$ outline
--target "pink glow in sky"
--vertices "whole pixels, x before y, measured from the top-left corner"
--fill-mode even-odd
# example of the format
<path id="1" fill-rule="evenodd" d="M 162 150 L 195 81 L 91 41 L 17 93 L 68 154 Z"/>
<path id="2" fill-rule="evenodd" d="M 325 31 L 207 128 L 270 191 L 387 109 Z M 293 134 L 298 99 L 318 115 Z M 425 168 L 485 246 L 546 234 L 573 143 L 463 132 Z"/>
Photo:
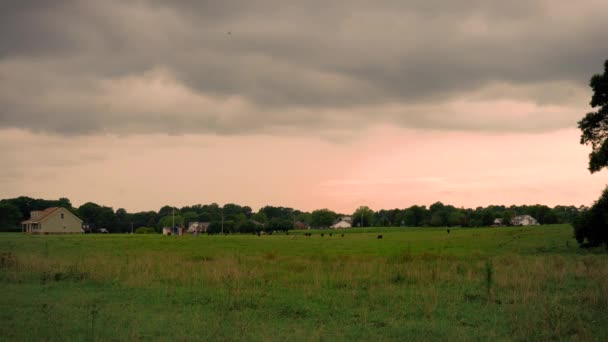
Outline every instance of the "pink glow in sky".
<path id="1" fill-rule="evenodd" d="M 237 203 L 257 208 L 266 205 L 283 205 L 305 210 L 324 208 L 349 213 L 362 204 L 376 209 L 403 208 L 414 204 L 429 205 L 436 201 L 457 206 L 472 207 L 491 204 L 505 204 L 590 205 L 608 181 L 606 173 L 591 175 L 586 169 L 587 148 L 578 145 L 578 131 L 573 129 L 540 134 L 489 134 L 454 132 L 425 132 L 387 127 L 377 127 L 352 143 L 334 143 L 316 138 L 296 137 L 242 136 L 237 137 L 148 135 L 122 137 L 96 136 L 65 139 L 60 137 L 34 134 L 16 130 L 2 132 L 0 142 L 5 148 L 2 152 L 9 165 L 0 171 L 3 198 L 22 195 L 49 198 L 69 197 L 76 206 L 90 201 L 132 211 L 155 210 L 166 204 L 180 206 L 211 203 Z"/>

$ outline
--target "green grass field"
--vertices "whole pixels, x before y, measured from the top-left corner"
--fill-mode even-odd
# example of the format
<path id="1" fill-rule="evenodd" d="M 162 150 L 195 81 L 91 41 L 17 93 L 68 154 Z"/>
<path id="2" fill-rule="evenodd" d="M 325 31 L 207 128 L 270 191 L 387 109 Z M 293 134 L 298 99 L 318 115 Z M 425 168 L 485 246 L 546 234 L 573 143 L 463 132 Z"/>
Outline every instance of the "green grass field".
<path id="1" fill-rule="evenodd" d="M 527 340 L 608 340 L 608 256 L 604 250 L 586 251 L 578 248 L 569 225 L 555 225 L 527 228 L 451 229 L 451 233 L 436 228 L 355 230 L 325 232 L 314 231 L 311 238 L 294 231 L 287 235 L 256 236 L 251 235 L 209 236 L 109 235 L 33 236 L 14 234 L 0 234 L 0 339 L 9 341 L 76 340 L 106 341 L 143 340 L 189 341 L 194 340 Z"/>

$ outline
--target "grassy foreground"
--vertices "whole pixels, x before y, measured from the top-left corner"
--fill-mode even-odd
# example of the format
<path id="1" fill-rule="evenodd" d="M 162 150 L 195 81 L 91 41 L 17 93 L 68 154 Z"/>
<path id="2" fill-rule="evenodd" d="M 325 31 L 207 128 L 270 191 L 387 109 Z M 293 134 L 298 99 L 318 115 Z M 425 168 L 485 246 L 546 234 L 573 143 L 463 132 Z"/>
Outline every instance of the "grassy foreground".
<path id="1" fill-rule="evenodd" d="M 0 339 L 10 341 L 123 340 L 402 340 L 608 340 L 608 257 L 605 251 L 588 252 L 579 249 L 572 237 L 572 227 L 565 225 L 525 228 L 451 229 L 451 233 L 434 228 L 351 230 L 321 237 L 318 231 L 311 238 L 292 232 L 288 235 L 257 236 L 249 235 L 182 237 L 139 235 L 28 236 L 17 234 L 0 234 Z"/>

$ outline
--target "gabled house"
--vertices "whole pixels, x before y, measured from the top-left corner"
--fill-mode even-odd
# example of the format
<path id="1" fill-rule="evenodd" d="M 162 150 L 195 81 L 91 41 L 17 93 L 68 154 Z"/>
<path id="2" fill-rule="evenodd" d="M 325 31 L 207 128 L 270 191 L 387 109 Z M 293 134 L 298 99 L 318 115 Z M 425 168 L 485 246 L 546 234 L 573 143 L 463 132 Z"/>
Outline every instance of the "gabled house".
<path id="1" fill-rule="evenodd" d="M 331 228 L 336 229 L 352 228 L 352 217 L 348 216 L 343 216 L 332 225 Z"/>
<path id="2" fill-rule="evenodd" d="M 539 223 L 536 219 L 529 215 L 519 215 L 521 216 L 516 216 L 512 218 L 511 223 L 514 226 L 524 226 L 535 225 L 539 225 Z"/>
<path id="3" fill-rule="evenodd" d="M 30 219 L 22 222 L 22 232 L 30 234 L 69 234 L 82 233 L 82 220 L 68 210 L 62 207 L 51 207 L 41 211 L 32 211 Z"/>

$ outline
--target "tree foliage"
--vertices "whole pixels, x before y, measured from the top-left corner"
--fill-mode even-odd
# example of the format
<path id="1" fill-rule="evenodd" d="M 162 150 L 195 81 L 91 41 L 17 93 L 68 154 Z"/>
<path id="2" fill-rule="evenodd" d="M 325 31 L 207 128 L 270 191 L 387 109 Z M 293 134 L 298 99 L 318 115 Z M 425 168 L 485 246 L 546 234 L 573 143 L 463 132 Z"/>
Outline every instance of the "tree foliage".
<path id="1" fill-rule="evenodd" d="M 580 144 L 591 145 L 592 150 L 589 156 L 588 170 L 592 173 L 599 171 L 605 167 L 608 167 L 608 59 L 604 64 L 604 73 L 595 75 L 591 78 L 590 83 L 593 93 L 590 103 L 591 107 L 597 110 L 587 113 L 577 126 L 582 130 Z M 574 224 L 575 237 L 581 246 L 596 246 L 603 243 L 608 243 L 608 187 L 603 193 L 599 200 L 590 208 L 582 211 Z"/>
<path id="2" fill-rule="evenodd" d="M 601 197 L 597 200 L 591 208 L 585 209 L 583 210 L 573 224 L 575 233 L 575 237 L 581 246 L 586 247 L 595 247 L 605 243 L 608 248 L 608 186 L 603 192 Z"/>
<path id="3" fill-rule="evenodd" d="M 19 227 L 16 223 L 20 222 L 23 217 L 18 207 L 12 204 L 8 203 L 0 203 L 0 231 L 20 231 Z"/>
<path id="4" fill-rule="evenodd" d="M 314 210 L 311 215 L 311 226 L 315 228 L 323 228 L 330 227 L 334 222 L 338 216 L 336 213 L 328 209 L 320 209 L 318 210 Z"/>
<path id="5" fill-rule="evenodd" d="M 604 73 L 595 75 L 591 78 L 590 83 L 593 93 L 590 104 L 592 108 L 598 110 L 587 113 L 583 119 L 579 121 L 578 126 L 582 132 L 580 144 L 591 145 L 592 151 L 589 156 L 589 169 L 591 173 L 597 172 L 603 168 L 608 166 L 608 74 L 608 59 L 604 64 Z"/>
<path id="6" fill-rule="evenodd" d="M 353 227 L 367 227 L 371 226 L 375 215 L 373 210 L 366 206 L 360 206 L 353 214 Z"/>
<path id="7" fill-rule="evenodd" d="M 20 222 L 30 217 L 30 212 L 34 210 L 43 210 L 49 207 L 60 206 L 72 211 L 88 225 L 92 232 L 100 228 L 105 228 L 114 233 L 133 231 L 140 227 L 155 227 L 159 232 L 161 227 L 173 225 L 173 212 L 175 212 L 175 224 L 184 227 L 195 221 L 211 223 L 210 232 L 221 232 L 222 215 L 224 222 L 224 232 L 237 233 L 256 233 L 260 231 L 280 231 L 293 228 L 295 222 L 300 221 L 317 228 L 325 228 L 331 226 L 341 215 L 328 209 L 315 210 L 311 213 L 284 207 L 266 206 L 254 213 L 250 207 L 230 203 L 221 207 L 215 203 L 204 205 L 198 204 L 181 208 L 166 205 L 157 212 L 149 211 L 130 213 L 125 208 L 120 208 L 115 211 L 110 207 L 90 202 L 86 203 L 75 209 L 67 197 L 56 200 L 35 199 L 23 196 L 15 198 L 0 200 L 0 231 L 21 231 Z M 503 218 L 506 223 L 513 216 L 526 214 L 537 218 L 541 224 L 558 223 L 572 223 L 581 209 L 573 206 L 558 206 L 551 208 L 543 205 L 519 206 L 491 206 L 472 209 L 459 208 L 439 202 L 428 207 L 415 205 L 408 208 L 374 211 L 367 207 L 360 207 L 352 215 L 354 227 L 384 226 L 405 227 L 448 226 L 474 227 L 491 225 L 495 218 Z"/>

